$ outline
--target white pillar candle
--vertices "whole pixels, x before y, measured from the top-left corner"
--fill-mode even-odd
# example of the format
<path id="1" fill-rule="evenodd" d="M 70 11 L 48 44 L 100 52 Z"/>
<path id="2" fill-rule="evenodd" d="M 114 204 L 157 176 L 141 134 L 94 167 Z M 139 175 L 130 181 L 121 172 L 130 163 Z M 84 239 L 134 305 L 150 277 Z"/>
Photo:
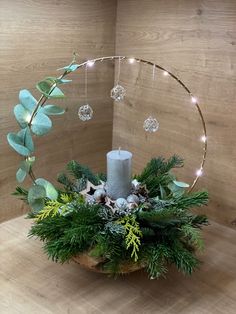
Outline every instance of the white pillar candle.
<path id="1" fill-rule="evenodd" d="M 132 170 L 131 165 L 132 157 L 132 153 L 120 149 L 118 150 L 114 150 L 107 153 L 107 192 L 108 196 L 115 200 L 119 198 L 126 198 L 130 194 L 131 190 Z"/>

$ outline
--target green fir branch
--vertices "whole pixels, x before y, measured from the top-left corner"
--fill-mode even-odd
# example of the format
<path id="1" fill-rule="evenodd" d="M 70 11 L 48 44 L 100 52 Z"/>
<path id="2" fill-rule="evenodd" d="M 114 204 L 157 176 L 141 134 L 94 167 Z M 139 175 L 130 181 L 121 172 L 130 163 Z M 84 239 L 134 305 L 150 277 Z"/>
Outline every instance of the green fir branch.
<path id="1" fill-rule="evenodd" d="M 80 164 L 74 160 L 71 160 L 67 165 L 67 169 L 72 176 L 77 179 L 85 178 L 91 182 L 92 184 L 96 185 L 100 184 L 100 180 L 99 176 L 94 174 L 88 167 Z"/>
<path id="2" fill-rule="evenodd" d="M 180 227 L 180 230 L 182 234 L 185 241 L 190 245 L 202 251 L 204 248 L 204 244 L 203 240 L 201 236 L 200 230 L 194 227 L 190 224 L 185 224 Z"/>
<path id="3" fill-rule="evenodd" d="M 167 272 L 167 267 L 168 261 L 171 257 L 171 251 L 169 247 L 163 244 L 160 244 L 156 245 L 150 245 L 150 246 L 146 248 L 146 254 L 144 254 L 144 258 L 146 261 L 147 266 L 146 267 L 148 273 L 150 278 L 153 279 L 158 278 L 162 276 L 165 277 L 165 273 Z"/>

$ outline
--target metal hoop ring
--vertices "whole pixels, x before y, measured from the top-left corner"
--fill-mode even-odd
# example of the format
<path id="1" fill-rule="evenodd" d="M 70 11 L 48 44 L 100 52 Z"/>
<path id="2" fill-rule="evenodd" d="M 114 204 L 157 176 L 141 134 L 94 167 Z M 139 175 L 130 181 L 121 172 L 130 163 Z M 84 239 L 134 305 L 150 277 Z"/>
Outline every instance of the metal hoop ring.
<path id="1" fill-rule="evenodd" d="M 175 75 L 163 67 L 159 65 L 149 61 L 147 61 L 143 59 L 131 57 L 123 56 L 104 56 L 106 57 L 101 57 L 93 59 L 88 60 L 82 63 L 80 63 L 78 68 L 85 66 L 88 62 L 93 63 L 100 61 L 110 60 L 114 60 L 117 59 L 121 61 L 122 60 L 130 60 L 132 59 L 134 61 L 139 62 L 150 65 L 163 71 L 173 78 L 176 81 L 183 87 L 194 103 L 197 109 L 198 114 L 199 114 L 203 130 L 203 152 L 201 160 L 200 166 L 192 183 L 189 189 L 189 192 L 191 192 L 197 183 L 202 173 L 206 158 L 207 150 L 207 136 L 206 125 L 201 109 L 197 100 L 187 86 Z"/>

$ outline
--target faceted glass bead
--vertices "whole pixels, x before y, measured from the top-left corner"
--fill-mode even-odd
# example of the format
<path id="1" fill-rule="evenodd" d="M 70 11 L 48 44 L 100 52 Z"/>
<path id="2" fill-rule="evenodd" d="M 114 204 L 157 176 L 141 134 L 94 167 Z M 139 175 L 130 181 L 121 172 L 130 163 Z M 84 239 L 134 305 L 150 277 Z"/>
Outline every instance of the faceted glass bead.
<path id="1" fill-rule="evenodd" d="M 124 98 L 126 94 L 126 92 L 125 88 L 118 84 L 116 86 L 115 85 L 111 91 L 111 98 L 115 100 L 116 101 L 122 101 Z"/>
<path id="2" fill-rule="evenodd" d="M 78 115 L 81 120 L 83 121 L 87 121 L 91 119 L 92 119 L 93 115 L 93 110 L 89 104 L 84 104 L 86 105 L 81 106 L 78 111 Z"/>
<path id="3" fill-rule="evenodd" d="M 159 122 L 154 118 L 150 116 L 150 117 L 147 118 L 144 122 L 143 127 L 146 132 L 152 133 L 157 131 L 159 127 Z"/>

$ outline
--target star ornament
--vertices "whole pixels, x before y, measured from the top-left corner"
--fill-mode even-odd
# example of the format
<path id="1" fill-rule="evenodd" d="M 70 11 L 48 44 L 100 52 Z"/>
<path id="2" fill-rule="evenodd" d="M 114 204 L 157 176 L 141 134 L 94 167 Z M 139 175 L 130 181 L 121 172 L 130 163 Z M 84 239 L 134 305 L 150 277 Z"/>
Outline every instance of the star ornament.
<path id="1" fill-rule="evenodd" d="M 104 187 L 104 183 L 103 182 L 99 185 L 95 185 L 91 183 L 91 182 L 87 180 L 87 184 L 85 189 L 80 192 L 80 194 L 82 194 L 84 196 L 89 195 L 93 195 L 96 190 L 100 188 L 103 188 Z"/>

